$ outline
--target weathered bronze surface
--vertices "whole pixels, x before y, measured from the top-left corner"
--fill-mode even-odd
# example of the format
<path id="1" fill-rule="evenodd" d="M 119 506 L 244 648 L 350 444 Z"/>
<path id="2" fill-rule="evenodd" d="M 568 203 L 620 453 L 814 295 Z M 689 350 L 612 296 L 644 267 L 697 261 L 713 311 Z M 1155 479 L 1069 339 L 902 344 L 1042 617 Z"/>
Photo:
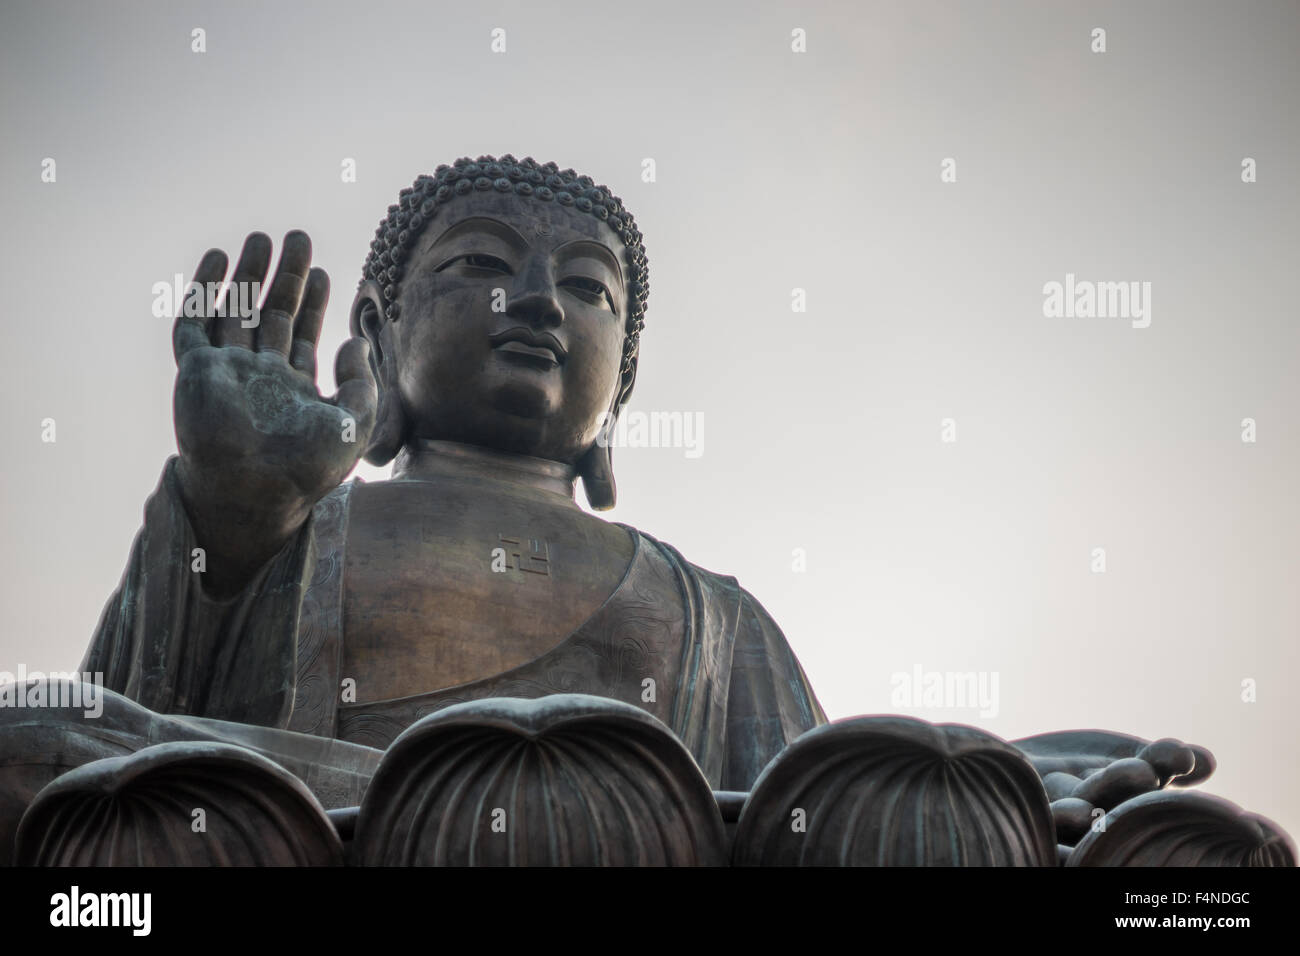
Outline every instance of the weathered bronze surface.
<path id="1" fill-rule="evenodd" d="M 178 743 L 153 745 L 127 756 L 99 760 L 66 773 L 41 791 L 26 813 L 16 839 L 15 861 L 21 865 L 119 866 L 236 865 L 327 866 L 343 864 L 343 844 L 328 817 L 304 783 L 277 764 L 245 748 L 212 742 Z"/>
<path id="2" fill-rule="evenodd" d="M 82 666 L 109 687 L 102 717 L 84 718 L 74 709 L 0 710 L 0 861 L 85 861 L 341 863 L 344 851 L 321 821 L 356 822 L 353 863 L 656 863 L 1043 864 L 1163 860 L 1152 815 L 1168 805 L 1194 823 L 1203 848 L 1230 830 L 1234 852 L 1201 851 L 1196 861 L 1294 864 L 1295 848 L 1276 828 L 1201 804 L 1134 800 L 1208 775 L 1214 763 L 1204 749 L 1093 731 L 1048 735 L 1010 744 L 978 731 L 881 716 L 823 726 L 826 718 L 779 627 L 736 579 L 704 570 L 647 533 L 588 514 L 574 500 L 578 480 L 594 510 L 608 510 L 617 498 L 608 432 L 634 387 L 649 284 L 640 233 L 619 200 L 589 179 L 551 165 L 480 156 L 415 181 L 381 223 L 350 312 L 352 334 L 336 355 L 336 396 L 316 390 L 316 348 L 330 287 L 303 232 L 287 234 L 274 272 L 270 239 L 251 234 L 229 280 L 270 284 L 256 321 L 209 300 L 174 323 L 176 456 L 165 465 L 118 590 L 109 601 Z M 149 829 L 169 787 L 248 804 L 268 848 L 189 841 L 181 819 Z M 391 481 L 342 482 L 363 455 L 377 465 L 396 460 Z M 200 286 L 226 279 L 227 255 L 210 250 L 193 277 Z M 122 823 L 108 840 L 95 830 L 95 808 L 108 805 Z M 1125 843 L 1092 835 L 1089 822 L 1111 812 Z M 817 816 L 805 838 L 788 826 L 793 806 Z"/>
<path id="3" fill-rule="evenodd" d="M 395 480 L 358 487 L 352 494 L 343 578 L 344 644 L 342 674 L 357 675 L 359 701 L 398 698 L 488 678 L 528 663 L 550 651 L 596 612 L 624 578 L 636 547 L 629 531 L 590 515 L 574 504 L 572 470 L 541 459 L 491 453 L 448 442 L 431 442 L 406 455 Z M 493 572 L 493 562 L 508 569 Z"/>
<path id="4" fill-rule="evenodd" d="M 535 701 L 496 699 L 459 705 L 422 719 L 392 744 L 366 793 L 354 837 L 359 861 L 368 865 L 724 865 L 727 860 L 727 839 L 720 810 L 701 772 L 671 733 L 638 708 L 584 695 L 555 695 Z"/>

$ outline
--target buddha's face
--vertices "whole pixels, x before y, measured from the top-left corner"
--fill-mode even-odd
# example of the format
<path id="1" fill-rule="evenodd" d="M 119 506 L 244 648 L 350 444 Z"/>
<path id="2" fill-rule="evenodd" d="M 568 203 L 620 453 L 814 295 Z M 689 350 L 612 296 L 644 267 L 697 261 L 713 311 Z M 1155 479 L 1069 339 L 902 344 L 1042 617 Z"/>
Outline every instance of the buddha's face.
<path id="1" fill-rule="evenodd" d="M 534 199 L 492 192 L 463 196 L 441 208 L 422 234 L 407 263 L 398 298 L 400 313 L 388 330 L 395 377 L 410 438 L 461 441 L 564 462 L 575 462 L 595 441 L 605 415 L 611 411 L 619 388 L 628 304 L 623 277 L 622 244 L 611 228 L 591 215 Z"/>

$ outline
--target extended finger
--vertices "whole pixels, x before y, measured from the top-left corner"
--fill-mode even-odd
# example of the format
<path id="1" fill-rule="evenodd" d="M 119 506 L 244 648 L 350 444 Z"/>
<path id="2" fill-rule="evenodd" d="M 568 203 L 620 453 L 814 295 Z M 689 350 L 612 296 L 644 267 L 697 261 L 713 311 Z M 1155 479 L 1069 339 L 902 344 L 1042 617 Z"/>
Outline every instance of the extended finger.
<path id="1" fill-rule="evenodd" d="M 293 327 L 293 338 L 290 351 L 290 363 L 294 368 L 315 380 L 317 369 L 317 345 L 329 296 L 330 284 L 328 276 L 322 268 L 312 268 L 309 272 L 301 306 Z"/>
<path id="2" fill-rule="evenodd" d="M 1146 761 L 1135 758 L 1124 758 L 1113 762 L 1104 769 L 1084 779 L 1071 795 L 1108 811 L 1126 800 L 1144 793 L 1160 789 L 1160 782 L 1154 769 Z"/>
<path id="3" fill-rule="evenodd" d="M 256 347 L 258 351 L 274 350 L 288 357 L 293 329 L 293 317 L 297 312 L 302 298 L 311 258 L 311 243 L 308 235 L 298 229 L 286 234 L 282 247 L 280 259 L 256 329 Z"/>
<path id="4" fill-rule="evenodd" d="M 272 242 L 266 234 L 254 231 L 246 239 L 219 314 L 214 321 L 215 331 L 214 344 L 252 349 L 255 341 L 254 327 L 257 323 L 257 310 L 261 286 L 267 275 L 272 253 Z"/>
<path id="5" fill-rule="evenodd" d="M 1181 741 L 1171 738 L 1162 738 L 1146 745 L 1136 756 L 1150 764 L 1156 772 L 1162 787 L 1175 778 L 1188 774 L 1195 768 L 1196 760 L 1193 750 Z"/>
<path id="6" fill-rule="evenodd" d="M 1187 745 L 1194 755 L 1194 767 L 1190 772 L 1175 779 L 1174 785 L 1181 787 L 1193 786 L 1202 782 L 1214 773 L 1217 766 L 1217 762 L 1212 753 L 1203 746 L 1193 744 Z"/>
<path id="7" fill-rule="evenodd" d="M 191 299 L 191 291 L 196 286 L 205 291 L 208 283 L 220 283 L 224 277 L 229 260 L 222 250 L 213 248 L 205 253 L 196 269 L 191 285 L 187 290 L 185 299 L 178 308 L 173 328 L 173 343 L 174 355 L 177 361 L 187 352 L 210 344 L 210 328 L 211 318 L 208 313 L 206 293 L 198 294 L 197 298 Z"/>

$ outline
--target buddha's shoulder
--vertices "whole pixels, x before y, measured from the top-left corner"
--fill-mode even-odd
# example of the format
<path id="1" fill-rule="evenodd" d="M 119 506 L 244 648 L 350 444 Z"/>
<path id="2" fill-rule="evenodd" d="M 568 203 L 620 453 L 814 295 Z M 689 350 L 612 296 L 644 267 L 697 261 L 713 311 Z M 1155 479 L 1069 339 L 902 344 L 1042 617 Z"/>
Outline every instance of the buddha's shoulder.
<path id="1" fill-rule="evenodd" d="M 744 653 L 757 654 L 762 658 L 774 653 L 781 657 L 792 655 L 780 626 L 759 600 L 732 575 L 711 570 L 688 560 L 674 547 L 642 531 L 632 528 L 641 538 L 643 549 L 656 549 L 676 571 L 680 586 L 689 594 L 689 602 L 702 616 L 701 622 L 725 631 L 734 632 Z"/>
<path id="2" fill-rule="evenodd" d="M 745 610 L 765 614 L 759 601 L 741 585 L 738 579 L 733 575 L 709 569 L 688 559 L 674 546 L 642 530 L 629 525 L 619 525 L 640 538 L 641 548 L 655 552 L 694 585 L 708 588 L 712 592 L 733 597 Z"/>

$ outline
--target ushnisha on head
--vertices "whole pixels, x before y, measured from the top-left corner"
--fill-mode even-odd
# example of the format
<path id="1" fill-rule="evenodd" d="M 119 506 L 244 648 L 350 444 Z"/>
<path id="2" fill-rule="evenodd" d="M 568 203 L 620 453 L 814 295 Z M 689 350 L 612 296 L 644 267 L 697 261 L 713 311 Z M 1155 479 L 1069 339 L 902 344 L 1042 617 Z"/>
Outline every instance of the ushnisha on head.
<path id="1" fill-rule="evenodd" d="M 454 441 L 571 464 L 580 476 L 592 507 L 603 510 L 614 505 L 615 491 L 608 440 L 615 417 L 632 392 L 649 290 L 647 261 L 640 231 L 618 197 L 573 170 L 509 156 L 463 158 L 404 188 L 375 233 L 351 315 L 353 333 L 367 338 L 381 395 L 379 417 L 366 458 L 375 465 L 390 462 L 403 446 L 422 440 Z"/>

